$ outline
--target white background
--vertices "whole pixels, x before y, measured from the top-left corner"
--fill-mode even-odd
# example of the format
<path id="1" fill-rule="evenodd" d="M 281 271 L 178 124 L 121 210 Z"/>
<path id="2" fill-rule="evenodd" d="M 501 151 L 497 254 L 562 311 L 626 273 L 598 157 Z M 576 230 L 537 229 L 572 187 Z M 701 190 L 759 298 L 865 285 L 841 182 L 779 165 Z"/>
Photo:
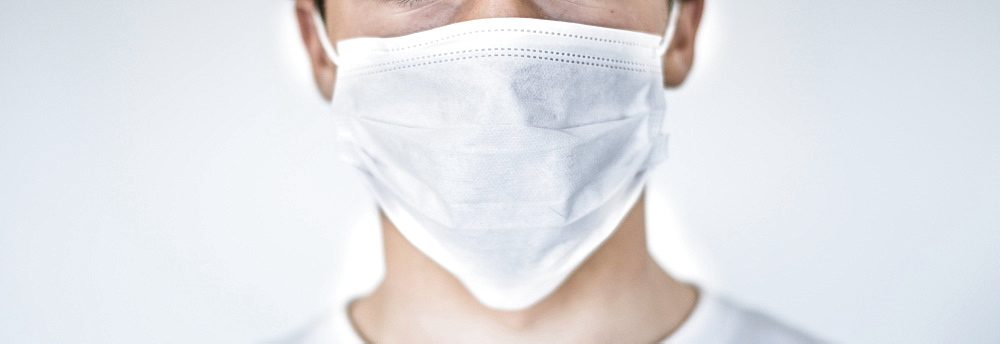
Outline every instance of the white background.
<path id="1" fill-rule="evenodd" d="M 353 171 L 336 160 L 329 115 L 311 83 L 294 24 L 291 1 L 3 1 L 0 5 L 0 343 L 243 343 L 272 338 L 300 326 L 328 303 L 345 232 L 373 207 Z M 961 0 L 806 1 L 794 0 L 756 1 L 708 0 L 696 69 L 682 91 L 670 92 L 671 158 L 657 170 L 650 191 L 653 246 L 671 270 L 828 340 L 857 343 L 1000 343 L 1000 112 L 1000 2 Z"/>

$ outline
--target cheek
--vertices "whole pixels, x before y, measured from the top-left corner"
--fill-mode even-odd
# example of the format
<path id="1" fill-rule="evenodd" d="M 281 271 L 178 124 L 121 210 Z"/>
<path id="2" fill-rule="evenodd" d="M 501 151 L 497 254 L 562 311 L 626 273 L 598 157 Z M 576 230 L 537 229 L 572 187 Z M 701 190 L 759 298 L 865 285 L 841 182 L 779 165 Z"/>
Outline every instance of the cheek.
<path id="1" fill-rule="evenodd" d="M 402 4 L 393 0 L 340 0 L 336 9 L 340 10 L 332 15 L 337 19 L 335 26 L 341 30 L 341 34 L 337 35 L 337 40 L 359 37 L 395 37 L 430 29 L 448 24 L 463 0 L 413 0 L 408 4 Z"/>
<path id="2" fill-rule="evenodd" d="M 669 0 L 534 0 L 538 5 L 555 20 L 571 22 L 662 35 L 665 30 L 668 16 L 666 2 Z"/>

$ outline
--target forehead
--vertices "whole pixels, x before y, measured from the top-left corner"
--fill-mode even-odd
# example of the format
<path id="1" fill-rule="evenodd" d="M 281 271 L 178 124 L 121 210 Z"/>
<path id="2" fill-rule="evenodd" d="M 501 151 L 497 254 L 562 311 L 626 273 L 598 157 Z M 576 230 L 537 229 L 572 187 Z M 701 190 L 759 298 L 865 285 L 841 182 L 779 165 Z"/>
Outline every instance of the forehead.
<path id="1" fill-rule="evenodd" d="M 325 0 L 324 10 L 333 41 L 357 37 L 388 37 L 399 36 L 467 20 L 496 17 L 523 17 L 562 21 L 643 32 L 660 35 L 665 30 L 668 16 L 668 0 Z"/>

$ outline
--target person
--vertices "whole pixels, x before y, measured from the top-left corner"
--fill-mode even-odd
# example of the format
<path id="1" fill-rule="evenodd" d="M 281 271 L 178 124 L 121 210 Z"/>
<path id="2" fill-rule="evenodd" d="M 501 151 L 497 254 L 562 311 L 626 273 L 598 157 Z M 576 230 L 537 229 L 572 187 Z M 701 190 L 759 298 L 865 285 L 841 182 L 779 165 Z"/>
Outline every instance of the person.
<path id="1" fill-rule="evenodd" d="M 420 342 L 533 343 L 810 343 L 816 340 L 771 318 L 672 277 L 651 256 L 646 245 L 644 186 L 646 171 L 663 157 L 662 116 L 665 110 L 663 89 L 681 86 L 691 70 L 705 0 L 295 0 L 298 25 L 320 94 L 332 104 L 344 160 L 360 169 L 378 203 L 384 253 L 384 277 L 371 293 L 345 302 L 292 337 L 292 343 L 355 342 L 400 343 Z"/>

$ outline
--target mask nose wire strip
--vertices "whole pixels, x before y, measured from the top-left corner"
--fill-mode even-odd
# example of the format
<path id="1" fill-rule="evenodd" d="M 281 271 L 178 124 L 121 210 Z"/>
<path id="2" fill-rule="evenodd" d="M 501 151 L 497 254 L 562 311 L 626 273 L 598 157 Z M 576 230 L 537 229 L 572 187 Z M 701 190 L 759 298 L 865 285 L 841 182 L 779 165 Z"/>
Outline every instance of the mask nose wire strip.
<path id="1" fill-rule="evenodd" d="M 328 37 L 325 24 L 318 12 L 313 12 L 314 25 L 318 34 L 321 45 L 323 49 L 335 65 L 340 65 L 339 61 L 339 57 L 332 45 L 332 41 Z M 677 0 L 670 0 L 670 16 L 666 30 L 661 42 L 656 50 L 657 56 L 663 56 L 669 47 L 673 35 L 676 30 L 676 26 L 679 8 L 676 4 Z"/>
<path id="2" fill-rule="evenodd" d="M 328 38 L 326 27 L 324 22 L 318 12 L 314 11 L 313 13 L 314 25 L 318 33 L 320 42 L 324 50 L 334 64 L 340 66 L 339 57 L 334 49 L 332 45 L 332 41 Z"/>
<path id="3" fill-rule="evenodd" d="M 679 0 L 670 0 L 670 11 L 667 28 L 662 40 L 660 44 L 657 49 L 657 56 L 663 56 L 669 47 L 676 29 L 677 20 L 679 13 L 680 6 L 676 4 Z"/>

